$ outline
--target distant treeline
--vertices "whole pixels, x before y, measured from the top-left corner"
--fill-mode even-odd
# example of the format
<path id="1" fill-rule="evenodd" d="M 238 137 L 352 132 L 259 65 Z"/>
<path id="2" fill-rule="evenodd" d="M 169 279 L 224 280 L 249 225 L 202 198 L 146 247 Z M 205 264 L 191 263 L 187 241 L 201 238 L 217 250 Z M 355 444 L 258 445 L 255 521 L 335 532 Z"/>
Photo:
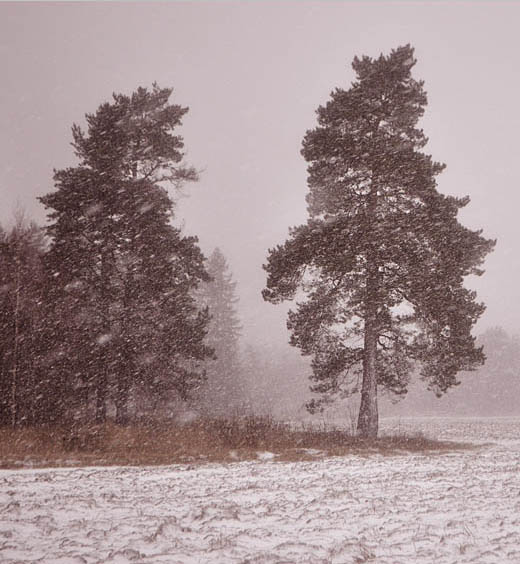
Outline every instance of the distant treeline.
<path id="1" fill-rule="evenodd" d="M 458 375 L 459 385 L 454 387 L 446 394 L 439 398 L 425 392 L 423 384 L 413 379 L 407 395 L 399 402 L 393 404 L 389 401 L 385 401 L 382 407 L 382 414 L 392 416 L 416 416 L 420 415 L 439 416 L 503 416 L 520 415 L 520 406 L 517 399 L 520 395 L 520 336 L 510 334 L 501 327 L 493 327 L 478 335 L 477 344 L 483 348 L 486 359 L 485 365 L 472 372 L 462 372 Z"/>

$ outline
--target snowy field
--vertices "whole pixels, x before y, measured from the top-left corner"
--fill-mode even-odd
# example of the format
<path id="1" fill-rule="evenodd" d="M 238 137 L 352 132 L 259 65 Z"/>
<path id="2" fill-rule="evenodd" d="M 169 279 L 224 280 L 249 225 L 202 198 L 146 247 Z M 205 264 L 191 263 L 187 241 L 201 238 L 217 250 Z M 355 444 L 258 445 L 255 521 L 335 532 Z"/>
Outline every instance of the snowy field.
<path id="1" fill-rule="evenodd" d="M 396 431 L 421 430 L 433 437 L 470 441 L 479 444 L 477 449 L 429 455 L 357 456 L 293 463 L 280 463 L 261 452 L 257 462 L 147 468 L 90 468 L 0 471 L 0 563 L 123 563 L 127 562 L 182 563 L 394 563 L 520 563 L 520 418 L 501 419 L 385 420 L 384 429 Z"/>

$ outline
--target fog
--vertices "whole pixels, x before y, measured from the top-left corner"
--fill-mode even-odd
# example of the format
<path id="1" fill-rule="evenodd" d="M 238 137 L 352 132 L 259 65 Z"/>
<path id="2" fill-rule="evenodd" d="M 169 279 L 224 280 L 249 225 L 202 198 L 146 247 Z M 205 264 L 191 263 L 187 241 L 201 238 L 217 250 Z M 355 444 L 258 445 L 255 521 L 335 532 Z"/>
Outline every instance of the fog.
<path id="1" fill-rule="evenodd" d="M 129 93 L 140 85 L 173 86 L 172 101 L 191 108 L 179 132 L 184 137 L 187 160 L 201 171 L 200 182 L 188 186 L 177 198 L 176 220 L 186 233 L 197 235 L 206 255 L 219 246 L 227 258 L 237 286 L 244 341 L 292 354 L 285 325 L 286 307 L 264 303 L 260 293 L 265 284 L 264 264 L 268 249 L 284 241 L 289 227 L 306 221 L 306 164 L 299 152 L 304 133 L 315 125 L 315 110 L 336 86 L 348 88 L 354 76 L 350 63 L 355 55 L 374 55 L 411 42 L 418 61 L 413 75 L 424 80 L 430 103 L 421 124 L 430 139 L 426 151 L 449 166 L 439 179 L 440 192 L 472 198 L 460 219 L 467 227 L 483 229 L 484 236 L 498 239 L 497 247 L 485 262 L 486 273 L 481 279 L 468 281 L 488 307 L 477 326 L 477 333 L 498 324 L 512 334 L 517 333 L 520 310 L 517 287 L 520 274 L 518 204 L 517 134 L 520 124 L 519 88 L 520 44 L 517 27 L 520 6 L 513 4 L 426 3 L 227 2 L 109 4 L 0 4 L 0 153 L 0 223 L 8 224 L 16 207 L 23 207 L 29 216 L 43 224 L 46 214 L 36 198 L 53 189 L 52 170 L 75 164 L 69 129 L 116 92 Z"/>

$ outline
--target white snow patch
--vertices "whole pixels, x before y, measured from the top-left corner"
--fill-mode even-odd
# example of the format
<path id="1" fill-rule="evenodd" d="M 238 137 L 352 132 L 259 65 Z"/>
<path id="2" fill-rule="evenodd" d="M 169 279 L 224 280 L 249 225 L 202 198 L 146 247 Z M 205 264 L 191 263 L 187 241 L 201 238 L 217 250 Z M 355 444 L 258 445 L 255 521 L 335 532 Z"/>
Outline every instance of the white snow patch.
<path id="1" fill-rule="evenodd" d="M 112 334 L 108 333 L 107 334 L 103 334 L 97 337 L 96 341 L 99 345 L 103 345 L 107 343 L 113 338 Z"/>
<path id="2" fill-rule="evenodd" d="M 310 448 L 304 448 L 300 449 L 300 451 L 308 455 L 313 456 L 320 456 L 324 454 L 324 451 L 322 450 Z"/>
<path id="3" fill-rule="evenodd" d="M 258 460 L 266 461 L 274 459 L 276 455 L 274 453 L 266 451 L 260 451 L 256 453 Z"/>

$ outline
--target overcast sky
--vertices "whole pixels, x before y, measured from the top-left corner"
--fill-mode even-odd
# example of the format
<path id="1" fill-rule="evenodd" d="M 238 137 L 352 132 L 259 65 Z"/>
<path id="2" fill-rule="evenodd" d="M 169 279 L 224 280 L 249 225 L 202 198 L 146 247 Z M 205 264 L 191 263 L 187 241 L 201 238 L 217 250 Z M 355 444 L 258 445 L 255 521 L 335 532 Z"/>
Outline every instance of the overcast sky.
<path id="1" fill-rule="evenodd" d="M 0 222 L 6 226 L 18 204 L 42 224 L 46 213 L 35 198 L 53 189 L 52 169 L 76 164 L 72 151 L 70 127 L 116 92 L 128 93 L 154 82 L 175 88 L 171 101 L 190 107 L 182 128 L 189 162 L 202 170 L 201 181 L 186 188 L 187 197 L 179 201 L 176 220 L 188 234 L 196 234 L 206 255 L 217 245 L 226 254 L 237 283 L 246 340 L 287 341 L 283 307 L 263 303 L 259 293 L 266 282 L 262 267 L 268 249 L 286 239 L 288 227 L 305 222 L 306 164 L 299 152 L 305 131 L 315 126 L 315 108 L 326 102 L 333 87 L 348 87 L 354 78 L 350 63 L 355 55 L 377 56 L 407 42 L 416 48 L 415 77 L 423 79 L 430 99 L 422 125 L 431 140 L 425 149 L 448 168 L 438 179 L 441 192 L 471 197 L 471 202 L 461 215 L 461 222 L 472 228 L 483 228 L 485 236 L 499 239 L 495 252 L 486 261 L 486 275 L 471 283 L 487 306 L 476 332 L 498 324 L 513 333 L 520 333 L 519 177 L 520 83 L 520 4 L 499 2 L 248 2 L 126 3 L 0 3 Z"/>

